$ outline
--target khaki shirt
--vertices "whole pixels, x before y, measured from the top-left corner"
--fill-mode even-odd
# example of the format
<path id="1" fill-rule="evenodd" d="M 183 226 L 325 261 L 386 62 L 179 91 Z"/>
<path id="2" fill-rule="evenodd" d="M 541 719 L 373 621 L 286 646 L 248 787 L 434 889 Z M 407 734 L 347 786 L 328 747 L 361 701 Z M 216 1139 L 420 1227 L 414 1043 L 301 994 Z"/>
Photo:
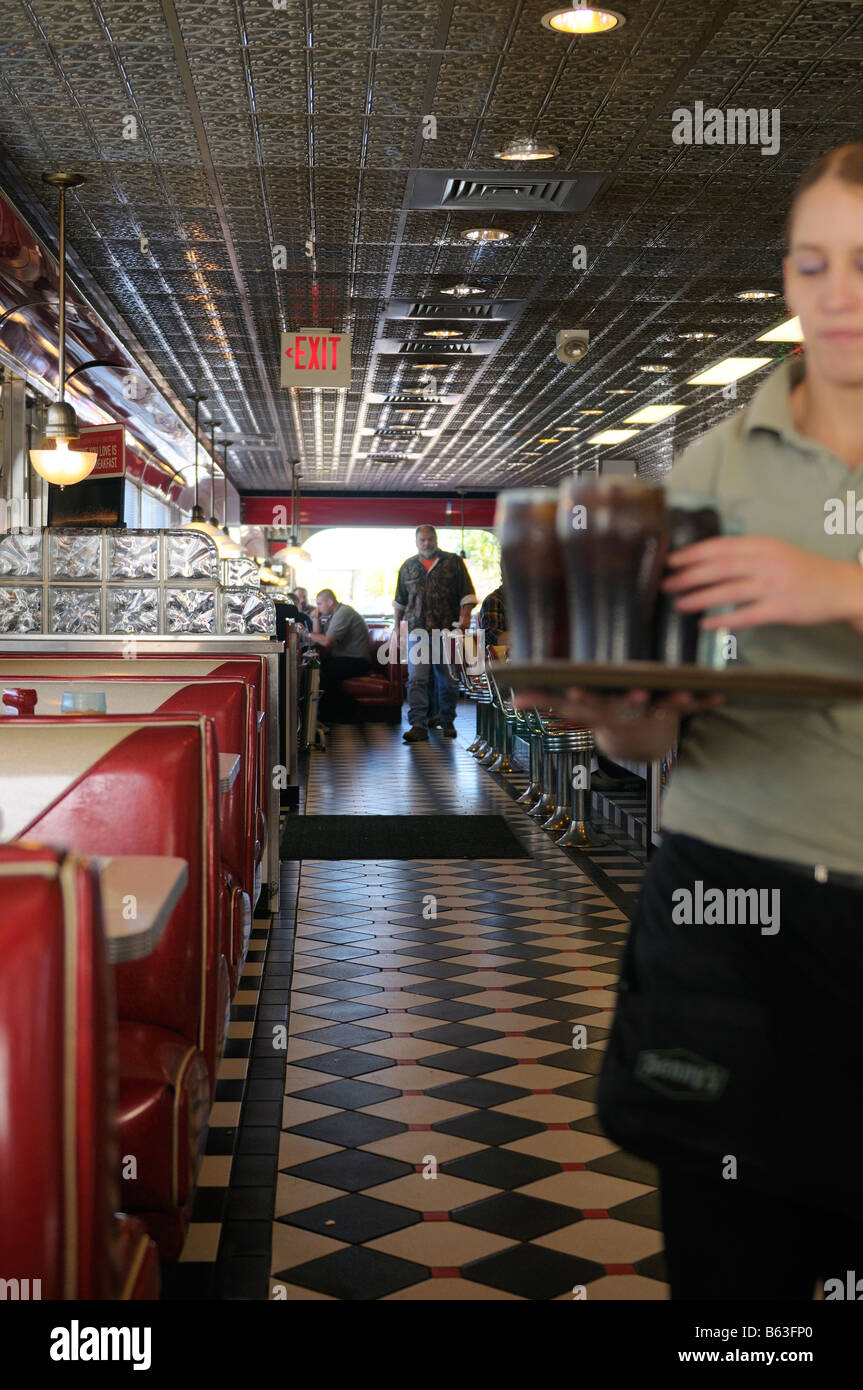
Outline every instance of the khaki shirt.
<path id="1" fill-rule="evenodd" d="M 662 826 L 740 852 L 863 874 L 863 703 L 818 707 L 730 706 L 683 720 L 678 759 L 663 806 Z M 685 491 L 712 494 L 742 520 L 745 534 L 776 537 L 833 560 L 857 563 L 863 534 L 827 534 L 825 503 L 854 493 L 863 500 L 863 468 L 854 472 L 825 447 L 798 434 L 791 418 L 790 393 L 800 367 L 795 361 L 775 370 L 746 408 L 693 444 L 672 470 L 667 485 L 670 496 Z M 834 623 L 817 626 L 769 625 L 736 633 L 738 664 L 764 669 L 785 669 L 860 677 L 863 673 L 863 637 L 846 624 Z"/>

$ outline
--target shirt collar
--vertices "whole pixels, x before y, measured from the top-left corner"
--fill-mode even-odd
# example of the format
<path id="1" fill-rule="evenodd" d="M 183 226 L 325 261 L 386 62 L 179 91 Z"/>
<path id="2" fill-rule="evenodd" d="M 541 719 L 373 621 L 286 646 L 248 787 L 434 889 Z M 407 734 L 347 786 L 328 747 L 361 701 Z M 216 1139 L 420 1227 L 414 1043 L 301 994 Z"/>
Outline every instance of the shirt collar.
<path id="1" fill-rule="evenodd" d="M 800 434 L 794 423 L 791 408 L 791 392 L 799 383 L 806 372 L 801 358 L 793 358 L 784 362 L 773 371 L 751 400 L 745 412 L 742 431 L 747 435 L 758 429 L 767 430 L 799 448 L 808 452 L 820 452 L 820 445 Z"/>

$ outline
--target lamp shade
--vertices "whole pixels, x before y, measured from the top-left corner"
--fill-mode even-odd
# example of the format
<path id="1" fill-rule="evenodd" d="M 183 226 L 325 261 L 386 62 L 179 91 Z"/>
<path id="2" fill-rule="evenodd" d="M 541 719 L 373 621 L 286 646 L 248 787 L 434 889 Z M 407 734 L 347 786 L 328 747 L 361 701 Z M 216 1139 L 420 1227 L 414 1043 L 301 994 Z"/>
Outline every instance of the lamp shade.
<path id="1" fill-rule="evenodd" d="M 30 450 L 30 459 L 35 472 L 46 481 L 62 487 L 80 482 L 91 474 L 96 465 L 98 454 L 94 451 L 70 449 L 68 440 L 60 439 L 53 441 L 47 438 L 42 440 L 42 447 Z"/>

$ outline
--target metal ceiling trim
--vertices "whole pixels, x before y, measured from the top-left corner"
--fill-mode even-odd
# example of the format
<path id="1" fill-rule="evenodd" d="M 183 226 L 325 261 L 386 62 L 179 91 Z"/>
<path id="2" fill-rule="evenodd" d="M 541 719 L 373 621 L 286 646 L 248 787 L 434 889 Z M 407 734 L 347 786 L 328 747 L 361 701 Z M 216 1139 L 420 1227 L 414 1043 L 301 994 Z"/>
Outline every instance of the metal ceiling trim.
<path id="1" fill-rule="evenodd" d="M 542 177 L 495 171 L 475 171 L 418 169 L 412 173 L 408 188 L 408 206 L 414 210 L 471 211 L 502 211 L 558 213 L 583 212 L 589 208 L 606 179 L 605 173 L 567 171 Z"/>

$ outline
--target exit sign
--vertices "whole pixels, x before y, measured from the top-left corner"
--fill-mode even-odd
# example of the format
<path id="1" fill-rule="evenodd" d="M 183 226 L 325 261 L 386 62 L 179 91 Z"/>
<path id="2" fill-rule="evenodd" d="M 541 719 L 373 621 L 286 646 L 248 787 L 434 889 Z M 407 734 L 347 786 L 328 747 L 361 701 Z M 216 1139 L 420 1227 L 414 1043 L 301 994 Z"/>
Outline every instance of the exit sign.
<path id="1" fill-rule="evenodd" d="M 351 383 L 351 334 L 331 334 L 324 329 L 306 329 L 281 334 L 281 387 L 349 388 Z"/>

